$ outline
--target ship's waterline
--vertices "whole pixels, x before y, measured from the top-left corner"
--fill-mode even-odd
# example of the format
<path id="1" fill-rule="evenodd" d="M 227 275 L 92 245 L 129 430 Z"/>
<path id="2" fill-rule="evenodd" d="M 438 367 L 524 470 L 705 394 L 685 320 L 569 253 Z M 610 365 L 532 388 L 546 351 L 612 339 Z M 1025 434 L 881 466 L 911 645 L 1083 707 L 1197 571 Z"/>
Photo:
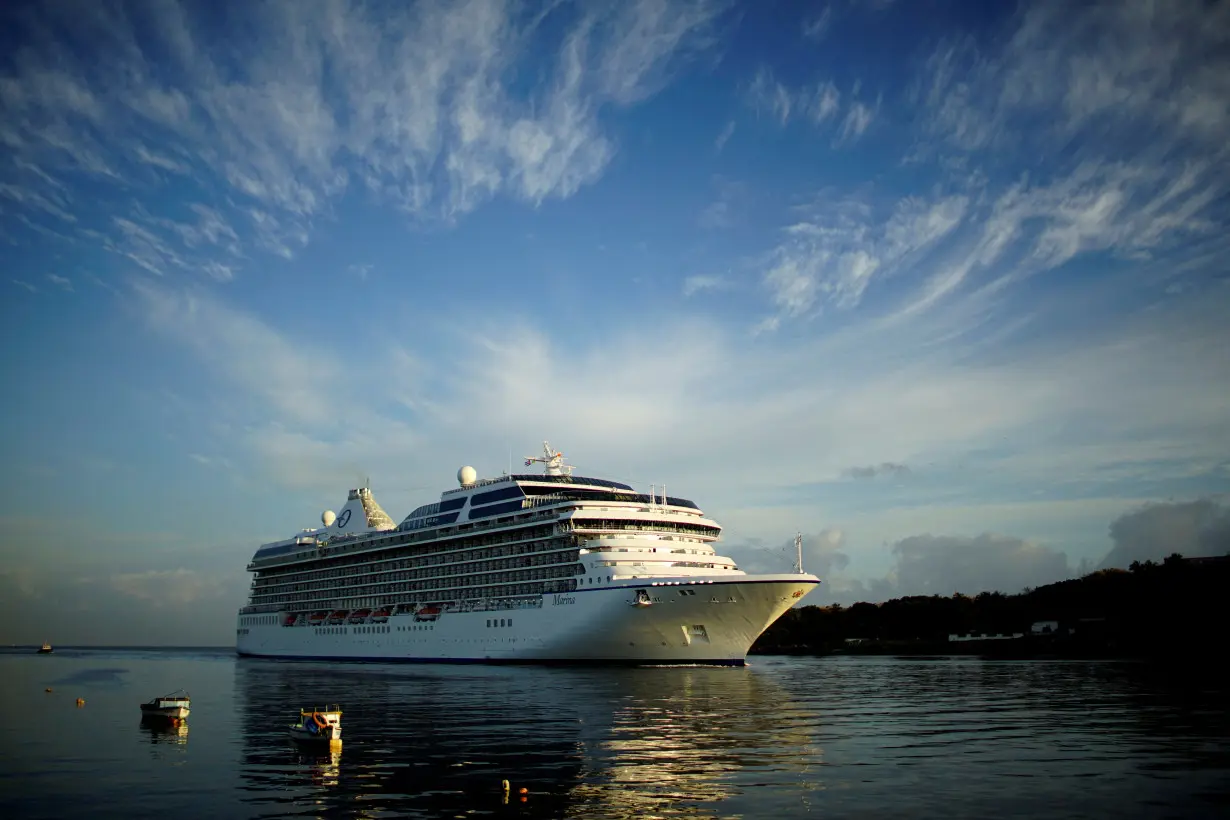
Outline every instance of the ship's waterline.
<path id="1" fill-rule="evenodd" d="M 508 475 L 480 481 L 471 467 L 458 470 L 459 488 L 443 492 L 439 502 L 420 507 L 395 526 L 367 488 L 353 489 L 342 512 L 322 514 L 323 526 L 260 548 L 248 569 L 255 573 L 250 603 L 239 612 L 236 647 L 240 654 L 271 657 L 409 661 L 695 663 L 740 665 L 759 634 L 820 582 L 797 566 L 794 573 L 748 575 L 713 549 L 722 529 L 693 503 L 656 490 L 644 495 L 619 482 L 577 476 L 544 442 L 544 456 L 525 460 L 546 465 L 543 475 Z"/>

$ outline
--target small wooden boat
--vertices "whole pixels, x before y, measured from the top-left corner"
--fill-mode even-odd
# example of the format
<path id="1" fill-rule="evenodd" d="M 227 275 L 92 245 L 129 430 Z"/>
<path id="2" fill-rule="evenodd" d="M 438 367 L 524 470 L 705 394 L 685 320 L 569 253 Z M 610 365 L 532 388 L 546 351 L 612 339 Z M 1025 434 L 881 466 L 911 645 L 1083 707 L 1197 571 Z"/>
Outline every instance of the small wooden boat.
<path id="1" fill-rule="evenodd" d="M 48 642 L 44 642 L 37 652 L 39 654 L 49 654 L 53 653 L 53 648 Z"/>
<path id="2" fill-rule="evenodd" d="M 321 709 L 314 707 L 310 710 L 301 709 L 299 723 L 288 727 L 289 736 L 296 741 L 308 743 L 341 744 L 341 727 L 340 723 L 342 712 L 340 705 L 329 705 Z"/>
<path id="3" fill-rule="evenodd" d="M 158 697 L 140 705 L 143 719 L 165 720 L 178 721 L 188 717 L 190 709 L 190 698 L 187 692 L 181 690 L 166 696 Z"/>

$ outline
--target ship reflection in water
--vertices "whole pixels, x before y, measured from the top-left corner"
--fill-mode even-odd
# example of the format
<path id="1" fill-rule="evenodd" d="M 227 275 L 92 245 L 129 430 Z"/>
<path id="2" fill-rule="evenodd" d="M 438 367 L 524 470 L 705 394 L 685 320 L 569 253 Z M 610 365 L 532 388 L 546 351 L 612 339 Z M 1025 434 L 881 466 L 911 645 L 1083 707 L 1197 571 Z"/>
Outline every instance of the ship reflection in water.
<path id="1" fill-rule="evenodd" d="M 521 806 L 535 815 L 629 817 L 709 814 L 719 804 L 726 815 L 760 771 L 771 770 L 799 809 L 801 796 L 818 787 L 808 779 L 823 757 L 810 740 L 817 719 L 793 703 L 772 677 L 748 668 L 656 668 L 610 669 L 446 666 L 344 665 L 249 660 L 237 664 L 236 682 L 243 751 L 242 786 L 254 803 L 316 804 L 320 811 L 352 805 L 357 797 L 368 811 L 414 816 L 449 816 Z M 339 752 L 299 748 L 287 737 L 286 728 L 302 705 L 338 701 L 345 713 L 346 746 Z"/>

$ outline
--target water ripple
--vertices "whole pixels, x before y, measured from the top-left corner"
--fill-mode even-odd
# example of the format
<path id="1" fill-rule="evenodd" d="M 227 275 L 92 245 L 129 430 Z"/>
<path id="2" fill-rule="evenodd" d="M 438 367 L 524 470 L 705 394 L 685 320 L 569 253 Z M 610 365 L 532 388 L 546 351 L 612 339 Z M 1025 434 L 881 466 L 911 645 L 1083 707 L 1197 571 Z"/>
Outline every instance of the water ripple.
<path id="1" fill-rule="evenodd" d="M 209 815 L 232 817 L 792 817 L 810 813 L 849 816 L 1219 816 L 1230 801 L 1230 716 L 1217 682 L 1139 664 L 891 658 L 757 659 L 751 668 L 564 669 L 325 664 L 240 660 L 216 654 L 80 651 L 36 659 L 0 654 L 0 672 L 13 690 L 15 719 L 0 723 L 0 815 L 29 817 Z M 293 744 L 285 730 L 300 708 L 340 702 L 345 738 L 341 752 L 319 752 Z M 194 693 L 190 724 L 173 731 L 137 724 L 137 702 L 182 687 Z"/>

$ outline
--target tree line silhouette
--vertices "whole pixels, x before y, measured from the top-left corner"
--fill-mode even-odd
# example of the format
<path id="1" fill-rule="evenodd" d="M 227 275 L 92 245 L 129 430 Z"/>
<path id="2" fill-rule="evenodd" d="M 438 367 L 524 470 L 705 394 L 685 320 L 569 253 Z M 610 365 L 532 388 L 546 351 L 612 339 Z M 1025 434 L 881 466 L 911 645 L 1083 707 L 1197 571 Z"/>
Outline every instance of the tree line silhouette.
<path id="1" fill-rule="evenodd" d="M 790 609 L 763 633 L 750 650 L 753 654 L 908 653 L 1045 654 L 1080 656 L 1154 656 L 1196 652 L 1217 653 L 1230 622 L 1225 600 L 1230 594 L 1230 556 L 1185 559 L 1176 552 L 1161 562 L 1133 562 L 1128 570 L 1107 569 L 1011 595 L 986 591 L 970 596 L 958 592 L 950 596 L 907 596 L 877 604 L 861 602 L 850 606 L 803 606 Z M 1023 637 L 1007 640 L 949 641 L 950 635 L 1019 635 Z M 1046 632 L 1034 632 L 1034 625 L 1048 624 Z"/>

